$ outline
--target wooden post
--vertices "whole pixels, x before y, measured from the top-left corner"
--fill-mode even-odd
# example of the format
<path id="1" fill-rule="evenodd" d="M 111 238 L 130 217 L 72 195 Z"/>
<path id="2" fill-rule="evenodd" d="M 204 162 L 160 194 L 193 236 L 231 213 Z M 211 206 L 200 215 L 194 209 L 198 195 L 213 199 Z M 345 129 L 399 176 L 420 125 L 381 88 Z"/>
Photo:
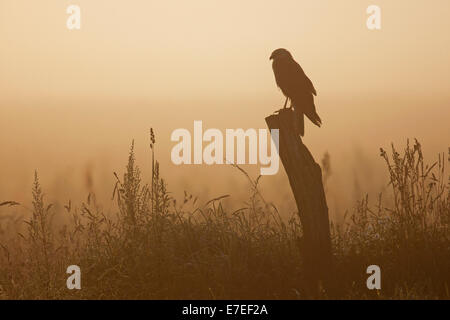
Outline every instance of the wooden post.
<path id="1" fill-rule="evenodd" d="M 320 280 L 326 283 L 331 272 L 331 246 L 328 210 L 322 179 L 322 172 L 320 167 L 315 161 L 310 152 L 303 143 L 299 133 L 299 127 L 293 122 L 295 118 L 292 109 L 281 109 L 278 114 L 271 115 L 265 119 L 269 129 L 279 129 L 279 141 L 278 152 L 288 177 L 295 198 L 303 230 L 302 248 L 304 252 L 304 270 L 307 281 L 317 289 Z"/>

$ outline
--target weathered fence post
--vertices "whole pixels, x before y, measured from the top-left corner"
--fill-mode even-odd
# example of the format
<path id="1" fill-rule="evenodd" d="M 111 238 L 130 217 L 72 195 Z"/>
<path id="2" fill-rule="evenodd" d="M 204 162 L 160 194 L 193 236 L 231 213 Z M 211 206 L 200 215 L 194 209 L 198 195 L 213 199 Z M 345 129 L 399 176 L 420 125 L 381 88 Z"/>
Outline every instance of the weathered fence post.
<path id="1" fill-rule="evenodd" d="M 322 180 L 322 172 L 320 166 L 315 161 L 310 152 L 303 143 L 299 133 L 299 129 L 294 122 L 295 118 L 292 109 L 281 109 L 279 113 L 270 116 L 265 119 L 269 129 L 279 129 L 279 155 L 289 179 L 290 185 L 294 195 L 298 210 L 303 230 L 303 235 L 302 248 L 304 252 L 304 268 L 306 278 L 312 285 L 317 285 L 320 280 L 327 282 L 329 276 L 331 272 L 331 246 L 328 210 Z"/>

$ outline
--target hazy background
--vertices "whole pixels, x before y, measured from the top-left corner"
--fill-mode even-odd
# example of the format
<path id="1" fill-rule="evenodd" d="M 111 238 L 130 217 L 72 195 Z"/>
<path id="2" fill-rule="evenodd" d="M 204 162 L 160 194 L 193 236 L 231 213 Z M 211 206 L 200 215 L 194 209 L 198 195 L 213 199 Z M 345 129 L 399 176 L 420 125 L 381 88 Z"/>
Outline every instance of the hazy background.
<path id="1" fill-rule="evenodd" d="M 0 200 L 29 201 L 33 170 L 37 169 L 49 200 L 61 203 L 86 197 L 88 191 L 95 191 L 106 207 L 110 207 L 114 180 L 112 171 L 123 172 L 131 140 L 135 138 L 138 162 L 147 178 L 150 166 L 148 129 L 153 126 L 157 135 L 157 155 L 170 188 L 179 199 L 185 189 L 205 200 L 227 193 L 240 200 L 248 195 L 248 186 L 242 174 L 227 166 L 173 166 L 170 161 L 170 133 L 178 127 L 192 129 L 194 120 L 203 120 L 204 128 L 266 128 L 263 118 L 282 106 L 284 99 L 275 85 L 269 57 L 274 48 L 284 47 L 290 50 L 312 80 L 318 92 L 316 106 L 324 124 L 321 130 L 308 124 L 304 141 L 319 161 L 327 150 L 330 154 L 333 173 L 328 185 L 328 201 L 332 214 L 340 214 L 366 192 L 374 194 L 387 185 L 379 148 L 394 142 L 402 149 L 407 138 L 419 138 L 431 163 L 439 152 L 446 152 L 449 145 L 450 93 L 450 2 L 446 0 L 407 0 L 233 1 L 72 0 L 0 0 Z M 283 168 L 276 176 L 263 177 L 263 190 L 266 198 L 285 210 L 293 210 L 294 204 Z M 382 9 L 382 30 L 373 32 L 366 28 L 366 7 L 377 3 Z M 80 5 L 82 12 L 82 28 L 78 31 L 68 31 L 66 8 L 71 4 Z M 246 167 L 256 176 L 258 167 Z"/>

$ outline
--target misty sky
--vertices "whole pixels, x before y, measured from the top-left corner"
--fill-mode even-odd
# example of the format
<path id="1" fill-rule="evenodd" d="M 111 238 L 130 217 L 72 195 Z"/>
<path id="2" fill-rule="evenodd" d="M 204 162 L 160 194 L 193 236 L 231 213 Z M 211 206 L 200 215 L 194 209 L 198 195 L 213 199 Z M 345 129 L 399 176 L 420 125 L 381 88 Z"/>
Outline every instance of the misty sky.
<path id="1" fill-rule="evenodd" d="M 229 176 L 228 168 L 175 168 L 169 163 L 170 134 L 176 127 L 192 128 L 193 120 L 203 120 L 207 127 L 229 128 L 265 128 L 264 118 L 283 104 L 283 97 L 275 85 L 269 59 L 272 50 L 281 47 L 288 48 L 313 82 L 318 92 L 317 109 L 325 124 L 321 130 L 308 125 L 305 141 L 318 158 L 326 151 L 330 152 L 337 168 L 343 169 L 338 186 L 344 185 L 346 174 L 355 174 L 355 154 L 362 154 L 372 161 L 378 161 L 378 148 L 393 141 L 402 145 L 409 138 L 419 137 L 431 155 L 448 148 L 450 103 L 450 1 L 401 0 L 236 1 L 224 1 L 72 0 L 0 0 L 0 152 L 0 199 L 19 196 L 29 184 L 34 169 L 39 168 L 53 189 L 62 191 L 69 185 L 77 185 L 90 165 L 99 171 L 97 179 L 109 182 L 111 169 L 122 169 L 131 139 L 135 138 L 143 162 L 147 161 L 147 130 L 152 125 L 157 131 L 160 158 L 172 175 L 169 182 L 201 192 L 206 185 L 197 186 L 188 177 L 215 174 Z M 382 8 L 382 30 L 371 31 L 366 28 L 366 8 L 373 3 Z M 82 11 L 82 29 L 70 32 L 66 27 L 68 4 L 78 4 Z M 376 174 L 364 177 L 370 169 L 362 168 L 362 178 L 377 180 Z"/>

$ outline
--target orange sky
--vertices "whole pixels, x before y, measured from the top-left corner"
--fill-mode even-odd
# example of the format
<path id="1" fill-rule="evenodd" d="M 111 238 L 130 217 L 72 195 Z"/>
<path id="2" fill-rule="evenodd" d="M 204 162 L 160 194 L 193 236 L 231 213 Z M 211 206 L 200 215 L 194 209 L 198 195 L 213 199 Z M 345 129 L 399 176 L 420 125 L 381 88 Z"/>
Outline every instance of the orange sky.
<path id="1" fill-rule="evenodd" d="M 251 98 L 277 96 L 267 58 L 275 47 L 285 47 L 291 50 L 324 95 L 364 95 L 368 92 L 423 95 L 447 94 L 450 77 L 450 18 L 450 3 L 445 0 L 426 1 L 422 0 L 372 1 L 351 0 L 341 1 L 210 1 L 158 1 L 138 0 L 131 3 L 121 0 L 72 1 L 54 0 L 1 0 L 0 5 L 0 88 L 3 98 L 65 98 L 82 97 L 162 99 L 170 97 L 175 99 L 240 96 Z M 65 26 L 67 5 L 77 3 L 82 8 L 82 31 L 68 31 Z M 373 32 L 366 28 L 366 7 L 374 2 L 382 8 L 382 30 Z"/>
<path id="2" fill-rule="evenodd" d="M 367 177 L 368 168 L 355 169 L 355 154 L 362 153 L 372 162 L 378 162 L 378 148 L 394 141 L 401 145 L 408 138 L 418 137 L 431 155 L 447 149 L 449 140 L 450 98 L 450 2 L 446 0 L 398 0 L 234 1 L 225 1 L 71 0 L 0 0 L 0 178 L 0 200 L 21 195 L 30 182 L 32 169 L 39 168 L 52 190 L 59 190 L 67 198 L 79 182 L 89 164 L 97 164 L 98 180 L 110 182 L 110 171 L 122 169 L 131 139 L 135 137 L 144 167 L 146 160 L 147 132 L 150 125 L 157 129 L 160 159 L 171 176 L 168 182 L 200 192 L 211 188 L 226 192 L 233 183 L 226 168 L 174 168 L 169 162 L 171 130 L 182 127 L 192 128 L 193 120 L 203 120 L 206 127 L 233 128 L 265 128 L 264 117 L 281 105 L 283 98 L 274 83 L 269 57 L 272 50 L 281 47 L 288 48 L 314 83 L 318 92 L 317 109 L 325 124 L 321 129 L 308 126 L 305 141 L 318 158 L 328 149 L 335 161 L 336 173 L 335 189 L 354 184 L 345 177 L 360 171 L 360 177 L 375 185 L 381 184 L 377 174 Z M 66 9 L 69 4 L 79 4 L 82 11 L 82 28 L 79 32 L 66 30 Z M 366 27 L 366 8 L 373 3 L 382 8 L 382 30 L 370 32 Z M 189 177 L 216 174 L 219 179 L 212 184 L 200 184 Z M 284 177 L 269 182 L 285 183 Z"/>

